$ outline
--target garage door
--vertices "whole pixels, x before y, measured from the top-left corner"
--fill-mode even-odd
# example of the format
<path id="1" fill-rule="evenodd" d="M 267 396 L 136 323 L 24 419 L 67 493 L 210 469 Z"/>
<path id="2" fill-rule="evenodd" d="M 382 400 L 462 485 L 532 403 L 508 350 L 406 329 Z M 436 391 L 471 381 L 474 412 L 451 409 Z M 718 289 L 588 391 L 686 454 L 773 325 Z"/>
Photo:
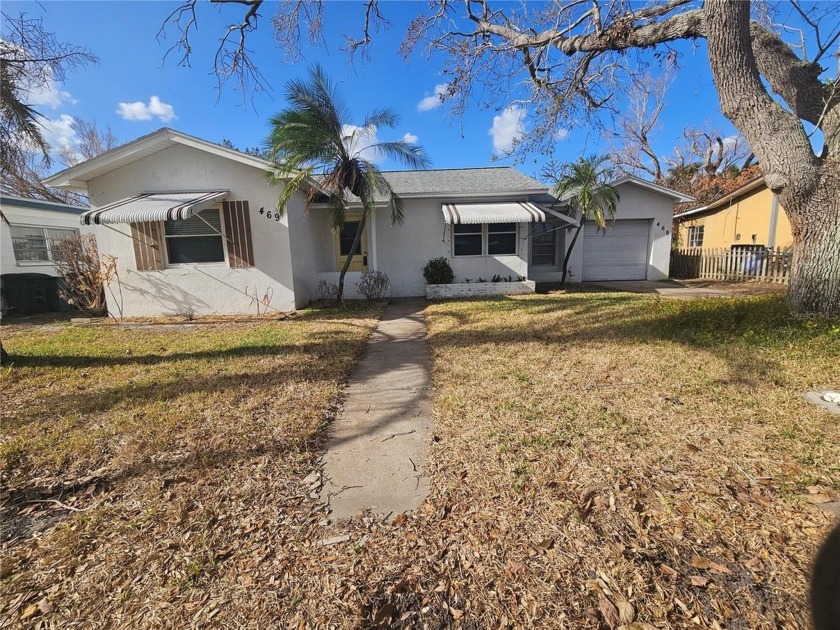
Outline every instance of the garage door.
<path id="1" fill-rule="evenodd" d="M 613 226 L 608 223 L 606 231 L 598 230 L 594 222 L 587 222 L 584 231 L 583 254 L 583 281 L 612 280 L 645 280 L 647 275 L 650 220 L 617 220 Z"/>

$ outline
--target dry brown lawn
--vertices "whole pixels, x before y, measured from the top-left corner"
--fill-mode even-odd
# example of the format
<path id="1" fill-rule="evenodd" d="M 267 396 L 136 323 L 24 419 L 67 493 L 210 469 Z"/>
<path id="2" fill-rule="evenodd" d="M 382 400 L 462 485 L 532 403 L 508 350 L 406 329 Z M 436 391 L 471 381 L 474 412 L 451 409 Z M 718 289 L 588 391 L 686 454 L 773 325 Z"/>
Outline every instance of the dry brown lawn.
<path id="1" fill-rule="evenodd" d="M 661 301 L 652 296 L 600 293 L 572 294 L 433 303 L 427 310 L 434 374 L 436 418 L 429 465 L 433 493 L 419 511 L 388 524 L 370 517 L 330 526 L 305 481 L 323 445 L 324 420 L 372 322 L 370 312 L 347 314 L 324 312 L 288 322 L 176 334 L 117 331 L 86 337 L 79 329 L 2 331 L 9 350 L 30 357 L 3 373 L 5 505 L 30 528 L 3 547 L 2 622 L 11 626 L 77 624 L 93 627 L 220 627 L 605 628 L 618 626 L 668 628 L 807 628 L 806 585 L 811 558 L 831 521 L 818 502 L 836 499 L 840 486 L 840 421 L 802 398 L 804 390 L 836 388 L 840 324 L 791 319 L 780 299 Z M 52 503 L 21 504 L 22 490 L 57 499 L 80 513 Z M 324 546 L 322 540 L 349 533 L 349 541 Z"/>
<path id="2" fill-rule="evenodd" d="M 133 627 L 181 627 L 224 607 L 223 601 L 247 592 L 248 583 L 237 578 L 233 586 L 223 579 L 228 566 L 241 562 L 241 541 L 266 536 L 296 537 L 306 530 L 314 506 L 302 481 L 322 447 L 325 425 L 338 404 L 340 387 L 354 365 L 377 318 L 380 307 L 359 305 L 347 310 L 308 311 L 286 321 L 139 328 L 3 325 L 3 342 L 15 362 L 2 368 L 2 507 L 3 527 L 0 626 L 26 626 L 38 624 Z M 263 562 L 249 548 L 248 562 Z"/>

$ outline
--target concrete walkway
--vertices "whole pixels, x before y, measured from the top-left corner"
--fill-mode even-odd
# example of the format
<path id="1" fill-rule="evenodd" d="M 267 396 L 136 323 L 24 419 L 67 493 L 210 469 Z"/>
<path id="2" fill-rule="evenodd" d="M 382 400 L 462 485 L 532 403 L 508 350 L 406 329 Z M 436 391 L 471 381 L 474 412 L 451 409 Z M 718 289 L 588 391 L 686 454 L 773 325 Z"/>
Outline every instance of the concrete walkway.
<path id="1" fill-rule="evenodd" d="M 419 506 L 428 493 L 429 485 L 424 469 L 431 424 L 431 400 L 428 349 L 423 318 L 424 300 L 405 300 L 388 304 L 370 340 L 367 351 L 350 379 L 345 407 L 332 429 L 330 444 L 324 458 L 324 482 L 320 498 L 331 506 L 331 521 L 351 518 L 366 508 L 390 518 Z"/>

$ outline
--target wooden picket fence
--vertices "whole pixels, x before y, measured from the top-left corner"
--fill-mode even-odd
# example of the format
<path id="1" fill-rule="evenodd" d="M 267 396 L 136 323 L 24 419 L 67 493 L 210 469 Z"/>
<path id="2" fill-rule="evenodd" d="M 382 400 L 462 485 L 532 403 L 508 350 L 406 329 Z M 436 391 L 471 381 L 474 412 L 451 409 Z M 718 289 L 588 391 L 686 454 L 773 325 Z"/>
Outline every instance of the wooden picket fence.
<path id="1" fill-rule="evenodd" d="M 691 248 L 672 251 L 670 267 L 672 277 L 683 279 L 704 279 L 734 281 L 755 281 L 788 284 L 792 260 L 792 247 L 773 248 L 764 248 L 752 250 L 744 248 L 728 249 L 730 248 L 710 249 Z"/>

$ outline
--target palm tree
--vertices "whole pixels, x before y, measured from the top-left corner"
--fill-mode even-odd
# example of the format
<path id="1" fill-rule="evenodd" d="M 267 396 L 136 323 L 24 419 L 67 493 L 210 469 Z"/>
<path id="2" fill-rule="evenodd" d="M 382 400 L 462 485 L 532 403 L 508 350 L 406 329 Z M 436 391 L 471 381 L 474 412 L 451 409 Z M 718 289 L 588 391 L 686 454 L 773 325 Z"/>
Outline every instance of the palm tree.
<path id="1" fill-rule="evenodd" d="M 579 219 L 579 224 L 564 258 L 563 264 L 561 284 L 565 284 L 570 256 L 586 220 L 593 220 L 599 229 L 606 229 L 607 216 L 613 224 L 619 197 L 617 191 L 607 183 L 611 172 L 606 164 L 608 156 L 592 155 L 564 165 L 560 176 L 552 190 L 553 194 L 569 206 L 570 215 Z"/>
<path id="2" fill-rule="evenodd" d="M 377 201 L 385 200 L 390 208 L 392 224 L 401 224 L 404 217 L 403 201 L 392 189 L 383 175 L 370 158 L 379 155 L 398 161 L 412 168 L 427 168 L 429 161 L 421 147 L 402 140 L 368 144 L 378 129 L 396 127 L 399 117 L 389 108 L 376 110 L 367 115 L 361 128 L 349 125 L 350 115 L 332 83 L 318 64 L 310 69 L 308 80 L 291 80 L 286 87 L 287 106 L 270 120 L 271 130 L 266 142 L 269 157 L 275 164 L 274 181 L 286 180 L 277 204 L 278 211 L 282 214 L 295 191 L 312 177 L 318 175 L 318 187 L 308 186 L 307 201 L 311 201 L 325 189 L 329 194 L 329 207 L 331 222 L 335 230 L 340 230 L 344 223 L 351 195 L 361 200 L 362 212 L 353 243 L 340 274 L 337 299 L 342 301 L 345 276 L 359 245 L 368 217 L 375 209 Z"/>

